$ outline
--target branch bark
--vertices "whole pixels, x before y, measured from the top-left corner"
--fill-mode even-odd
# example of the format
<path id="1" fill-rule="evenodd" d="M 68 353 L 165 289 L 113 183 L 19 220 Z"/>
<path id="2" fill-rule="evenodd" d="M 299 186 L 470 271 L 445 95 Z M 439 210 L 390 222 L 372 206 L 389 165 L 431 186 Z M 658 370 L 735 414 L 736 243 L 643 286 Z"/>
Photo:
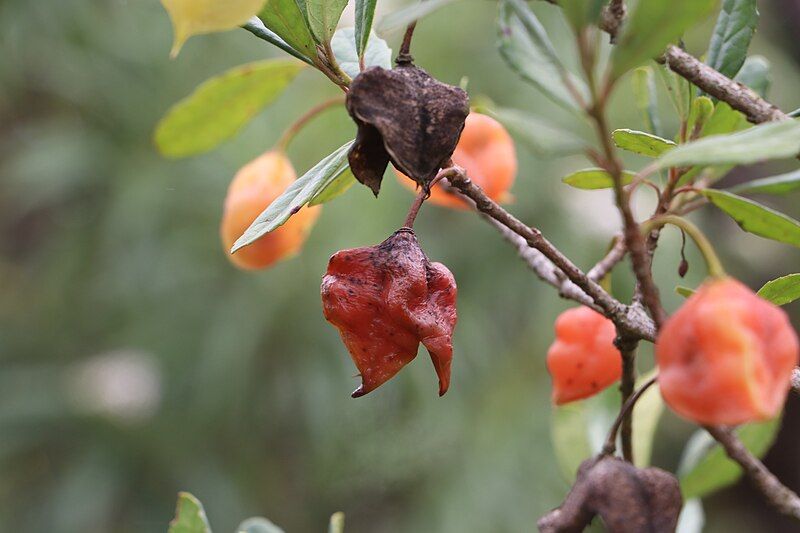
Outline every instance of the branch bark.
<path id="1" fill-rule="evenodd" d="M 787 120 L 791 118 L 775 106 L 762 98 L 750 88 L 725 76 L 678 47 L 671 44 L 667 49 L 664 56 L 664 60 L 671 70 L 714 97 L 729 104 L 733 108 L 743 113 L 749 121 L 756 124 L 776 120 Z"/>
<path id="2" fill-rule="evenodd" d="M 724 448 L 729 457 L 741 465 L 745 473 L 753 483 L 766 497 L 770 504 L 782 513 L 800 521 L 800 497 L 794 492 L 782 484 L 756 457 L 752 455 L 729 428 L 715 426 L 705 428 Z"/>
<path id="3" fill-rule="evenodd" d="M 655 326 L 639 306 L 626 306 L 612 297 L 595 281 L 591 279 L 568 258 L 543 236 L 540 230 L 525 225 L 487 196 L 480 188 L 470 181 L 462 169 L 452 166 L 453 172 L 446 175 L 450 185 L 474 202 L 477 210 L 504 226 L 523 239 L 529 247 L 538 250 L 559 272 L 586 294 L 602 313 L 613 321 L 622 335 L 650 340 L 655 340 Z"/>

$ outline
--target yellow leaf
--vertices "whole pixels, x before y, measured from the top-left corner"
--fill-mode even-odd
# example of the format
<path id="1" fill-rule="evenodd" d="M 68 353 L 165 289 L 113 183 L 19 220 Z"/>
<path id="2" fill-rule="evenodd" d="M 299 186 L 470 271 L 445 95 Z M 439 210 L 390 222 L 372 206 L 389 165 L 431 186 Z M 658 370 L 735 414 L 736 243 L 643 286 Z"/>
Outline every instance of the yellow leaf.
<path id="1" fill-rule="evenodd" d="M 171 19 L 174 32 L 174 39 L 170 57 L 175 57 L 188 38 L 194 35 L 229 30 L 244 24 L 248 19 L 256 15 L 265 4 L 265 0 L 161 0 Z"/>

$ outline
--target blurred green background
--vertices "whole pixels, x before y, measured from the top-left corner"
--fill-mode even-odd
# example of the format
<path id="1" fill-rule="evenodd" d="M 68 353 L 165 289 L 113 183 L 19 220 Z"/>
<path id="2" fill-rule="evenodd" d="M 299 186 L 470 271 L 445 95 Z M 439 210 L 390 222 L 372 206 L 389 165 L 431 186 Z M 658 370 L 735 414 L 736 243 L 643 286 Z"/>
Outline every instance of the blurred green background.
<path id="1" fill-rule="evenodd" d="M 337 93 L 321 75 L 306 70 L 279 101 L 216 152 L 182 161 L 162 160 L 150 143 L 154 124 L 169 107 L 204 79 L 239 64 L 281 54 L 242 30 L 191 39 L 177 60 L 167 58 L 172 36 L 168 19 L 157 0 L 4 0 L 0 5 L 0 399 L 0 531 L 85 533 L 165 531 L 179 490 L 189 490 L 203 501 L 215 532 L 232 531 L 245 516 L 265 515 L 290 532 L 322 532 L 332 511 L 345 511 L 348 532 L 513 532 L 534 530 L 537 517 L 558 504 L 569 486 L 558 470 L 550 438 L 549 382 L 543 361 L 555 316 L 570 305 L 535 279 L 495 231 L 473 214 L 426 207 L 418 220 L 418 235 L 430 258 L 447 263 L 460 285 L 452 390 L 439 400 L 432 366 L 424 353 L 390 382 L 362 400 L 350 399 L 355 370 L 335 330 L 322 317 L 318 286 L 329 255 L 340 249 L 378 243 L 399 226 L 412 196 L 388 175 L 379 201 L 361 186 L 326 206 L 301 255 L 264 272 L 244 273 L 230 266 L 219 242 L 218 227 L 225 190 L 236 169 L 271 146 L 286 126 L 313 104 Z M 585 128 L 546 101 L 505 66 L 495 48 L 494 2 L 464 0 L 430 16 L 420 25 L 413 49 L 418 63 L 449 84 L 468 77 L 470 95 L 486 95 L 499 104 L 529 110 L 567 127 Z M 545 160 L 518 144 L 520 168 L 512 211 L 538 227 L 581 266 L 588 267 L 601 255 L 619 223 L 607 193 L 570 191 L 558 180 L 565 172 L 589 165 L 579 157 Z M 785 110 L 797 107 L 799 47 L 792 31 L 800 22 L 800 2 L 761 2 L 763 16 L 753 49 L 772 62 L 771 99 Z M 726 218 L 706 212 L 698 217 L 720 248 L 730 271 L 757 289 L 766 280 L 797 270 L 799 251 L 743 234 Z M 790 531 L 744 482 L 707 500 L 707 531 Z M 354 135 L 355 128 L 341 108 L 321 116 L 296 139 L 289 154 L 300 173 Z M 766 461 L 791 488 L 800 489 L 800 408 L 791 397 L 782 433 Z M 674 469 L 690 426 L 667 414 L 655 446 L 655 464 Z M 669 233 L 658 253 L 657 276 L 669 309 L 675 309 L 679 238 Z M 538 2 L 535 7 L 560 50 L 571 50 L 570 33 L 554 7 Z M 614 126 L 642 127 L 625 82 L 614 100 Z M 731 181 L 786 170 L 792 163 L 737 170 Z M 712 21 L 687 39 L 691 52 L 703 53 Z M 688 286 L 702 280 L 702 263 L 692 250 Z M 630 279 L 624 266 L 613 279 L 622 296 L 629 294 Z M 800 217 L 797 200 L 772 204 Z M 378 16 L 402 6 L 381 1 Z M 663 120 L 672 128 L 667 101 L 662 98 Z M 382 34 L 395 47 L 400 35 Z"/>

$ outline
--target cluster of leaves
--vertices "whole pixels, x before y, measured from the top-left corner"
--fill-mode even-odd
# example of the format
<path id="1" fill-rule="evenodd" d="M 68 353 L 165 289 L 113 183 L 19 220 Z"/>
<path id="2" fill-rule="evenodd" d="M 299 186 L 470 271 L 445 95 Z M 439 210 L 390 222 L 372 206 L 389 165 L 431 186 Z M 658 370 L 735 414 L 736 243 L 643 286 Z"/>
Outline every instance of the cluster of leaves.
<path id="1" fill-rule="evenodd" d="M 202 504 L 194 495 L 182 491 L 178 496 L 175 517 L 169 526 L 168 533 L 213 533 Z M 284 533 L 284 530 L 266 518 L 260 517 L 253 517 L 245 520 L 236 528 L 236 533 Z M 344 533 L 344 513 L 338 512 L 331 516 L 327 533 Z"/>
<path id="2" fill-rule="evenodd" d="M 623 31 L 611 58 L 610 74 L 617 77 L 636 66 L 630 78 L 637 106 L 647 130 L 617 129 L 611 134 L 616 147 L 652 160 L 642 171 L 624 171 L 624 184 L 663 170 L 679 173 L 678 187 L 686 187 L 696 202 L 710 203 L 732 218 L 744 231 L 800 248 L 800 222 L 742 195 L 754 194 L 783 195 L 800 189 L 800 171 L 755 180 L 726 190 L 709 188 L 735 166 L 767 160 L 791 158 L 800 153 L 800 122 L 790 121 L 751 126 L 743 115 L 726 104 L 703 95 L 667 67 L 658 64 L 636 67 L 646 58 L 657 56 L 665 46 L 708 12 L 714 2 L 641 2 Z M 544 29 L 530 9 L 521 0 L 504 0 L 501 5 L 500 32 L 501 53 L 512 68 L 554 102 L 571 110 L 579 110 L 586 89 L 560 61 Z M 746 56 L 758 17 L 754 0 L 725 0 L 707 54 L 708 65 L 764 94 L 769 85 L 768 63 L 760 56 Z M 601 450 L 605 429 L 615 417 L 617 396 L 614 391 L 589 400 L 556 409 L 552 430 L 554 446 L 565 476 L 573 480 L 581 461 Z M 742 474 L 742 469 L 725 455 L 704 430 L 698 430 L 686 446 L 679 470 L 682 492 L 687 500 L 698 499 L 735 482 Z M 658 390 L 652 388 L 641 398 L 634 413 L 634 441 L 638 466 L 648 465 L 655 431 L 664 406 Z M 740 427 L 737 434 L 747 448 L 759 458 L 769 449 L 780 425 L 780 419 Z M 780 306 L 800 298 L 800 274 L 791 274 L 766 283 L 758 295 Z M 564 184 L 587 190 L 612 188 L 614 178 L 601 168 L 586 168 L 563 177 Z M 682 126 L 673 139 L 665 137 L 657 111 L 657 78 L 661 78 Z M 569 20 L 578 31 L 589 20 L 595 20 L 600 11 L 587 13 L 567 7 L 581 3 L 563 2 Z M 702 517 L 702 509 L 697 501 L 689 501 L 687 514 Z M 585 148 L 568 138 L 564 153 Z"/>

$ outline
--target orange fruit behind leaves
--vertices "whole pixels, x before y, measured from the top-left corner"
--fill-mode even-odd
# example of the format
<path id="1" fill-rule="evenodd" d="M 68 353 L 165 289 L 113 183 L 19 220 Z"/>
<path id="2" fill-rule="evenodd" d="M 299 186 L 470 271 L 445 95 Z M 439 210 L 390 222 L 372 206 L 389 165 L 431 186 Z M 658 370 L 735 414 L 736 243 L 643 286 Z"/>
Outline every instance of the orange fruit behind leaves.
<path id="1" fill-rule="evenodd" d="M 773 418 L 780 412 L 790 386 L 792 370 L 797 366 L 800 350 L 797 336 L 784 310 L 759 297 L 746 286 L 731 278 L 706 281 L 663 326 L 656 343 L 656 359 L 659 369 L 659 385 L 665 401 L 678 414 L 699 424 L 732 425 Z"/>
<path id="2" fill-rule="evenodd" d="M 233 244 L 270 203 L 278 197 L 296 178 L 296 174 L 290 162 L 282 152 L 271 151 L 265 153 L 241 168 L 236 174 L 227 191 L 220 231 L 224 249 L 233 264 L 241 269 L 252 270 L 265 268 L 278 261 L 291 257 L 301 249 L 309 231 L 319 215 L 321 206 L 305 207 L 289 218 L 287 222 L 250 245 L 241 249 L 234 254 L 229 253 Z"/>
<path id="3" fill-rule="evenodd" d="M 564 311 L 555 322 L 556 339 L 550 347 L 547 354 L 547 366 L 553 381 L 552 400 L 558 405 L 589 397 L 601 391 L 618 380 L 622 372 L 622 363 L 621 354 L 614 344 L 616 329 L 611 321 L 599 313 L 585 306 Z"/>
<path id="4" fill-rule="evenodd" d="M 512 138 L 501 124 L 489 116 L 477 113 L 472 113 L 467 117 L 465 126 L 452 157 L 454 163 L 465 169 L 470 180 L 482 188 L 486 195 L 498 202 L 510 201 L 511 197 L 509 191 L 516 177 L 517 167 L 516 152 Z M 438 205 L 467 210 L 470 206 L 456 194 L 448 191 L 441 185 L 434 185 L 428 201 Z M 395 173 L 402 184 L 410 189 L 414 189 L 415 182 L 395 169 Z"/>

